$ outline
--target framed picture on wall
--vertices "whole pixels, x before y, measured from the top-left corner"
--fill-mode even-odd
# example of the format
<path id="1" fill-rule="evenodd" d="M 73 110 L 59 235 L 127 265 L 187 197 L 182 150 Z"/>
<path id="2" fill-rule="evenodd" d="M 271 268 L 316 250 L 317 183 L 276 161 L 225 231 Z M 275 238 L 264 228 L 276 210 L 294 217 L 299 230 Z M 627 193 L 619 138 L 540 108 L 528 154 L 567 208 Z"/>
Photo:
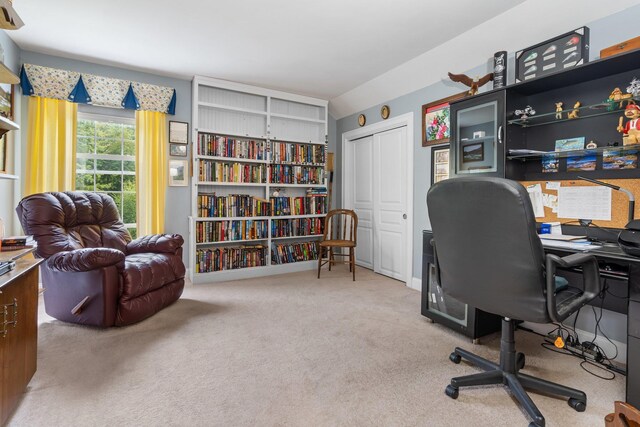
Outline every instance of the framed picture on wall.
<path id="1" fill-rule="evenodd" d="M 449 178 L 449 174 L 450 144 L 431 147 L 431 185 Z"/>
<path id="2" fill-rule="evenodd" d="M 188 186 L 188 164 L 187 160 L 169 160 L 169 186 Z"/>
<path id="3" fill-rule="evenodd" d="M 464 98 L 467 92 L 464 92 L 422 105 L 422 147 L 441 144 L 449 142 L 450 136 L 450 128 L 449 103 Z"/>
<path id="4" fill-rule="evenodd" d="M 171 156 L 182 157 L 187 157 L 187 145 L 181 144 L 175 144 L 171 143 L 170 146 L 170 154 Z"/>
<path id="5" fill-rule="evenodd" d="M 187 122 L 169 121 L 169 142 L 176 144 L 188 144 L 188 130 L 189 126 Z"/>

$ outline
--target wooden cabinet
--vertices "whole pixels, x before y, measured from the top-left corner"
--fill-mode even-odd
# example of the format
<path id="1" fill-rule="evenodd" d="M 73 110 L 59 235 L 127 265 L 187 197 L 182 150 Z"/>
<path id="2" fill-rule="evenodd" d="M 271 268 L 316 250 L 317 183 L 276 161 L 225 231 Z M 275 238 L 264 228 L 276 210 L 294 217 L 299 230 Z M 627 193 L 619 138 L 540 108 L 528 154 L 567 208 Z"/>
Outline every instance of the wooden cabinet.
<path id="1" fill-rule="evenodd" d="M 38 266 L 41 260 L 35 260 L 30 254 L 27 258 L 18 259 L 14 270 L 0 277 L 0 364 L 2 375 L 0 390 L 0 426 L 5 423 L 17 405 L 26 387 L 36 370 L 37 346 Z"/>

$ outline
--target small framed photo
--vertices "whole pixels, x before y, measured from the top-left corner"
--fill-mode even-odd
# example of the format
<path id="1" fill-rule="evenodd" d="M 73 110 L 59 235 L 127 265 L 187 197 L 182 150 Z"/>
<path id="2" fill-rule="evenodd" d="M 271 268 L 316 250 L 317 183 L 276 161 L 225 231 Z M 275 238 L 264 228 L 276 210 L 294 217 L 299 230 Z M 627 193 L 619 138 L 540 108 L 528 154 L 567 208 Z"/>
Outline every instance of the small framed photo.
<path id="1" fill-rule="evenodd" d="M 478 162 L 484 160 L 484 143 L 471 143 L 466 145 L 462 145 L 462 153 L 463 151 L 462 161 L 463 163 Z"/>
<path id="2" fill-rule="evenodd" d="M 172 156 L 183 157 L 187 157 L 187 145 L 181 144 L 175 144 L 171 143 L 170 146 L 170 155 Z"/>
<path id="3" fill-rule="evenodd" d="M 188 134 L 189 124 L 186 122 L 173 121 L 169 121 L 169 142 L 176 144 L 188 144 Z"/>
<path id="4" fill-rule="evenodd" d="M 187 160 L 169 160 L 169 186 L 188 186 L 188 164 Z"/>
<path id="5" fill-rule="evenodd" d="M 431 161 L 432 159 L 431 181 L 432 185 L 436 183 L 444 180 L 449 178 L 449 168 L 450 170 L 449 161 L 450 147 L 447 143 L 447 145 L 435 146 L 431 148 Z"/>

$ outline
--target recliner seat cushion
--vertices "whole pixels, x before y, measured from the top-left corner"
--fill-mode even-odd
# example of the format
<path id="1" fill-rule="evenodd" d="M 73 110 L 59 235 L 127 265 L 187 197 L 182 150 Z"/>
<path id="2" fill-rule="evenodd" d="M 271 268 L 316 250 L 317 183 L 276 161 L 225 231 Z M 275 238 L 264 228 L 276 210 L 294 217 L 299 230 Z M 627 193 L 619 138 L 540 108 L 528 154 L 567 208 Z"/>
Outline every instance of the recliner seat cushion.
<path id="1" fill-rule="evenodd" d="M 153 291 L 159 289 L 165 285 L 185 276 L 185 267 L 180 257 L 172 254 L 144 253 L 128 255 L 125 259 L 125 265 L 122 275 L 123 279 L 121 296 L 121 300 L 128 300 Z"/>

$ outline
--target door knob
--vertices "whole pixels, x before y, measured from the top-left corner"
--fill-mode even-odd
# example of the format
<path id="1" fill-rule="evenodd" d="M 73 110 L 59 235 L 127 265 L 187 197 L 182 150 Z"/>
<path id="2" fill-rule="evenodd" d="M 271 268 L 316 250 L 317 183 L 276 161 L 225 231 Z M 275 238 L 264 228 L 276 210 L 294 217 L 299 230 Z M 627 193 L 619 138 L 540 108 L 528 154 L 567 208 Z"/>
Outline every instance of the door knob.
<path id="1" fill-rule="evenodd" d="M 407 214 L 405 214 L 407 213 L 403 214 L 403 219 L 407 219 Z"/>

